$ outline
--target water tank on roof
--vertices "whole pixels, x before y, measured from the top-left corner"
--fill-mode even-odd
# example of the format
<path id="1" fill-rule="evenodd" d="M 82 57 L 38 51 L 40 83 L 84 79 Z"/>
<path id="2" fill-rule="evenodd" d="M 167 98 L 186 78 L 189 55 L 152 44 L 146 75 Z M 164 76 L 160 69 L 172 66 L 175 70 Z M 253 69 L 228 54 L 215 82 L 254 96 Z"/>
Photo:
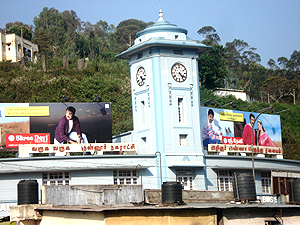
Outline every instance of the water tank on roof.
<path id="1" fill-rule="evenodd" d="M 252 175 L 244 173 L 240 173 L 242 174 L 236 174 L 234 178 L 233 187 L 234 196 L 235 200 L 240 201 L 247 200 L 245 201 L 252 200 L 256 200 L 256 194 L 255 183 Z"/>
<path id="2" fill-rule="evenodd" d="M 181 183 L 179 182 L 163 182 L 162 187 L 162 203 L 182 203 L 182 191 L 183 187 Z"/>
<path id="3" fill-rule="evenodd" d="M 37 180 L 22 180 L 18 183 L 17 187 L 18 197 L 18 205 L 29 204 L 38 204 L 38 184 Z"/>

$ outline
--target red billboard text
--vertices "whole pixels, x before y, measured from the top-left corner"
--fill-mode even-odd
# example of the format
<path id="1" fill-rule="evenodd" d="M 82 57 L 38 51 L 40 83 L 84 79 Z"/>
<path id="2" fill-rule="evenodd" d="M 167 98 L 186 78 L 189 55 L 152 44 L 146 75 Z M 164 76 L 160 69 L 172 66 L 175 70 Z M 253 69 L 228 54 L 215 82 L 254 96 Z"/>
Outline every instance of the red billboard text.
<path id="1" fill-rule="evenodd" d="M 243 145 L 244 143 L 243 138 L 235 137 L 229 137 L 223 136 L 222 141 L 223 144 L 232 145 Z"/>

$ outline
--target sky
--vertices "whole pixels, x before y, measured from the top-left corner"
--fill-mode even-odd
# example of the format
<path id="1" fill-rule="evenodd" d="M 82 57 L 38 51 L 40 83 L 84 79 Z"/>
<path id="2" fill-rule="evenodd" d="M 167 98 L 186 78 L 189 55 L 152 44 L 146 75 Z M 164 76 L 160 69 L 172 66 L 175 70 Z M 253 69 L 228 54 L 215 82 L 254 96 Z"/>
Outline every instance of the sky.
<path id="1" fill-rule="evenodd" d="M 300 0 L 160 0 L 63 0 L 0 0 L 0 28 L 4 29 L 6 23 L 20 21 L 29 25 L 34 25 L 33 22 L 34 17 L 38 17 L 44 7 L 53 7 L 61 12 L 65 10 L 74 10 L 81 21 L 95 23 L 100 20 L 106 21 L 109 24 L 116 26 L 123 20 L 132 19 L 137 19 L 146 22 L 156 22 L 159 17 L 159 7 L 163 12 L 163 16 L 165 20 L 180 27 L 188 30 L 188 37 L 194 40 L 202 40 L 205 38 L 196 32 L 204 26 L 212 26 L 217 32 L 221 39 L 221 44 L 225 46 L 226 42 L 231 42 L 235 39 L 240 39 L 246 42 L 252 47 L 257 48 L 256 52 L 261 56 L 261 64 L 269 69 L 267 62 L 271 59 L 276 60 L 280 57 L 285 57 L 289 59 L 294 50 L 300 51 Z"/>

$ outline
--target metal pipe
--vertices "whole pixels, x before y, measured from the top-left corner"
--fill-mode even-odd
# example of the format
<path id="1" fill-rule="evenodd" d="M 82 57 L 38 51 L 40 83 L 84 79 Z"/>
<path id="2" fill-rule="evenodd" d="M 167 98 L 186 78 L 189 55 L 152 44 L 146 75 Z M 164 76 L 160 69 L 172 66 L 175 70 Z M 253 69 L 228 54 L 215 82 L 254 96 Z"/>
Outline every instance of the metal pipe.
<path id="1" fill-rule="evenodd" d="M 139 164 L 136 166 L 137 170 L 138 168 L 141 173 L 141 187 L 142 201 L 145 202 L 144 199 L 143 187 L 142 178 L 142 166 Z"/>
<path id="2" fill-rule="evenodd" d="M 161 154 L 158 150 L 155 154 L 157 154 L 158 153 L 160 158 L 159 163 L 160 161 L 160 166 L 159 164 L 160 170 L 160 187 L 162 184 L 162 175 L 161 162 Z"/>

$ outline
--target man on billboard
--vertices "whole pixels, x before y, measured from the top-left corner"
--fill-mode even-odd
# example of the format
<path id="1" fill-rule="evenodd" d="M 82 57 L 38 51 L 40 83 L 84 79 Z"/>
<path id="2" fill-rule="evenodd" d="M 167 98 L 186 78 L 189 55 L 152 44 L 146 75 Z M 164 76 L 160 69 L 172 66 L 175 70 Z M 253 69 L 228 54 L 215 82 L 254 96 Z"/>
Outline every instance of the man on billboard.
<path id="1" fill-rule="evenodd" d="M 210 144 L 220 144 L 220 135 L 222 135 L 222 132 L 216 131 L 213 128 L 214 113 L 212 109 L 209 109 L 208 112 L 208 120 L 205 122 L 204 123 L 202 128 L 203 146 L 207 147 L 209 143 Z"/>
<path id="2" fill-rule="evenodd" d="M 66 115 L 62 117 L 59 121 L 59 123 L 55 131 L 54 145 L 55 144 L 61 144 L 68 143 L 75 144 L 84 143 L 88 143 L 87 136 L 83 133 L 81 133 L 80 123 L 78 117 L 75 116 L 76 110 L 74 107 L 70 106 L 66 109 Z"/>
<path id="3" fill-rule="evenodd" d="M 244 142 L 245 145 L 251 145 L 251 140 L 253 137 L 253 145 L 255 145 L 255 133 L 254 129 L 251 129 L 254 127 L 255 117 L 252 113 L 249 116 L 249 118 L 250 122 L 244 126 L 243 135 L 242 135 Z M 251 131 L 253 135 L 251 137 Z"/>

